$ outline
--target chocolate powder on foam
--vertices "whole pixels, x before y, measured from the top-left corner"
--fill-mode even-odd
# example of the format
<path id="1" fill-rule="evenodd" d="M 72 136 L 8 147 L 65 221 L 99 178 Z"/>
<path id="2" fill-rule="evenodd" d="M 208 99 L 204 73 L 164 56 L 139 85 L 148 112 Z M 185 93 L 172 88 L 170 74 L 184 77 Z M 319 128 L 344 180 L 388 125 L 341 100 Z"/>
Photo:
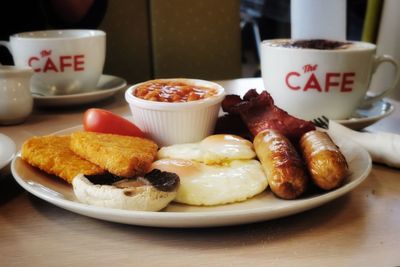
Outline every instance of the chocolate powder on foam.
<path id="1" fill-rule="evenodd" d="M 351 44 L 351 42 L 345 42 L 328 40 L 320 39 L 314 39 L 312 40 L 302 40 L 290 41 L 282 44 L 283 47 L 292 48 L 300 48 L 298 49 L 305 48 L 310 49 L 327 50 L 331 50 L 344 49 L 348 48 Z"/>

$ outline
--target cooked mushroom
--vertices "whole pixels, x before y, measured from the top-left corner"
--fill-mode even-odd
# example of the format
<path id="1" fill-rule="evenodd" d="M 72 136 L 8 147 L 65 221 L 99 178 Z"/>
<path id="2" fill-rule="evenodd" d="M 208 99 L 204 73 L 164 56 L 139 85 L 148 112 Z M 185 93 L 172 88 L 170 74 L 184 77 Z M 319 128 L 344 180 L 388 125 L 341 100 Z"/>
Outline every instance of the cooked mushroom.
<path id="1" fill-rule="evenodd" d="M 175 198 L 180 181 L 178 176 L 174 173 L 164 172 L 156 169 L 143 176 L 133 179 L 125 179 L 112 183 L 111 185 L 95 184 L 82 174 L 77 175 L 73 180 L 72 184 L 75 195 L 80 202 L 92 205 L 110 208 L 145 211 L 158 211 L 164 208 Z"/>

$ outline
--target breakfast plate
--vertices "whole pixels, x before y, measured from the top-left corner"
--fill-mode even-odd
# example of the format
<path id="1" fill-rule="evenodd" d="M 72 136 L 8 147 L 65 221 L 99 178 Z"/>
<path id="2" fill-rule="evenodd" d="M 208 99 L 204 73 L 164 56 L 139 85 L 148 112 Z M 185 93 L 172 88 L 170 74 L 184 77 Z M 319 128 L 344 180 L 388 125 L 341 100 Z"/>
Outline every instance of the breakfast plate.
<path id="1" fill-rule="evenodd" d="M 0 179 L 7 176 L 7 173 L 8 175 L 10 171 L 10 167 L 9 165 L 13 158 L 16 152 L 16 146 L 12 139 L 10 138 L 6 135 L 0 133 Z"/>
<path id="2" fill-rule="evenodd" d="M 115 94 L 122 89 L 126 87 L 127 83 L 126 80 L 122 79 L 122 78 L 110 75 L 101 75 L 100 79 L 96 88 L 90 91 L 82 93 L 66 95 L 62 95 L 46 96 L 41 95 L 33 94 L 34 102 L 36 106 L 44 107 L 51 106 L 67 106 L 87 104 L 101 100 L 105 99 Z"/>
<path id="3" fill-rule="evenodd" d="M 72 187 L 57 177 L 49 175 L 31 166 L 21 159 L 20 155 L 16 156 L 12 162 L 11 169 L 14 177 L 19 184 L 30 193 L 50 203 L 67 210 L 90 217 L 113 222 L 143 226 L 181 228 L 198 227 L 209 227 L 233 225 L 263 221 L 291 215 L 320 206 L 337 198 L 349 192 L 359 185 L 368 175 L 371 169 L 371 159 L 366 150 L 349 141 L 340 139 L 335 141 L 341 148 L 344 155 L 346 156 L 351 174 L 343 186 L 331 192 L 311 194 L 296 200 L 284 200 L 276 198 L 269 189 L 253 198 L 243 202 L 233 204 L 207 207 L 199 207 L 179 204 L 172 202 L 163 211 L 155 212 L 132 211 L 97 207 L 79 203 L 74 195 Z M 74 131 L 81 130 L 82 125 L 57 132 L 56 134 L 68 134 Z"/>
<path id="4" fill-rule="evenodd" d="M 335 121 L 345 126 L 354 130 L 359 130 L 369 126 L 385 117 L 389 115 L 394 111 L 394 107 L 391 103 L 384 100 L 381 100 L 374 103 L 367 107 L 357 109 L 352 118 L 345 120 L 337 120 Z"/>

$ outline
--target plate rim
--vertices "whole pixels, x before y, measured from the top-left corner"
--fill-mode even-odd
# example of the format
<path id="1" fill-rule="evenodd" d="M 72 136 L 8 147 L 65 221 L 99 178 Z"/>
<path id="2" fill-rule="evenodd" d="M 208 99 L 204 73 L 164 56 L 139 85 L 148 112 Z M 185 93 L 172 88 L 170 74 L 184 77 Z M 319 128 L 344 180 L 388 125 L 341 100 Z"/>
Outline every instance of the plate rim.
<path id="1" fill-rule="evenodd" d="M 156 212 L 146 211 L 137 211 L 107 208 L 90 205 L 71 200 L 42 193 L 39 189 L 35 189 L 35 185 L 42 186 L 50 190 L 55 191 L 53 189 L 37 183 L 30 180 L 26 180 L 20 176 L 16 168 L 17 160 L 21 160 L 19 151 L 12 161 L 11 166 L 11 170 L 14 178 L 20 186 L 30 193 L 41 199 L 49 203 L 78 214 L 89 217 L 112 222 L 134 225 L 157 227 L 176 228 L 214 227 L 234 225 L 264 221 L 288 216 L 318 207 L 342 196 L 351 191 L 364 181 L 368 176 L 372 168 L 372 161 L 370 156 L 366 150 L 361 147 L 357 147 L 363 158 L 365 157 L 367 161 L 365 162 L 366 168 L 353 180 L 339 188 L 316 196 L 312 196 L 308 198 L 293 200 L 285 200 L 289 205 L 285 205 L 278 209 L 271 210 L 270 206 L 254 207 L 245 209 L 235 210 L 189 211 L 160 211 Z M 82 124 L 52 133 L 55 134 L 65 134 L 75 130 L 82 129 Z M 177 224 L 172 222 L 175 220 L 184 220 Z M 254 216 L 257 218 L 247 219 L 244 216 L 250 217 Z M 235 219 L 237 221 L 225 222 L 230 219 Z M 148 222 L 155 219 L 159 220 L 155 222 Z M 208 223 L 204 218 L 211 220 Z M 296 203 L 294 206 L 288 203 Z M 355 144 L 346 140 L 346 143 L 350 143 Z M 203 217 L 203 220 L 198 219 Z"/>
<path id="2" fill-rule="evenodd" d="M 95 206 L 61 198 L 53 198 L 47 195 L 42 194 L 35 190 L 31 190 L 32 187 L 29 183 L 18 175 L 15 179 L 23 188 L 34 195 L 51 203 L 55 203 L 80 206 L 80 208 L 86 209 L 91 211 L 96 210 L 100 213 L 106 214 L 110 212 L 113 213 L 119 213 L 122 215 L 134 214 L 161 217 L 159 216 L 169 217 L 172 213 L 172 215 L 185 218 L 195 216 L 199 217 L 206 216 L 223 217 L 231 215 L 245 214 L 248 215 L 248 212 L 255 213 L 266 210 L 266 207 L 261 207 L 251 208 L 245 211 L 244 210 L 236 211 L 232 210 L 220 211 L 190 212 L 166 211 L 140 211 L 117 209 Z M 317 196 L 303 199 L 289 200 L 282 200 L 282 201 L 303 203 L 310 202 L 316 202 L 316 199 L 324 198 L 327 201 L 335 199 L 350 191 L 360 184 L 368 177 L 371 167 L 370 165 L 358 178 L 339 188 Z M 15 175 L 16 170 L 15 169 L 16 160 L 21 159 L 19 152 L 13 160 L 12 165 L 13 174 Z M 42 186 L 51 190 L 52 189 L 39 184 Z"/>

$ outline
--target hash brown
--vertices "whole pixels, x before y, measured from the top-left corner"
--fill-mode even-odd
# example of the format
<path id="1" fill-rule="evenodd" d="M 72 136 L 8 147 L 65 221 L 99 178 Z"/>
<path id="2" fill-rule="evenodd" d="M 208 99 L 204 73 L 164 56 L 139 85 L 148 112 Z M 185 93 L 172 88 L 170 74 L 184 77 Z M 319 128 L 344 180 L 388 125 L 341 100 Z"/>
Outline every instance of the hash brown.
<path id="1" fill-rule="evenodd" d="M 150 140 L 144 138 L 111 134 L 88 132 L 72 132 L 70 147 L 76 154 L 105 169 L 109 172 L 117 176 L 128 178 L 145 174 L 149 169 L 156 156 L 158 147 L 156 143 Z"/>
<path id="2" fill-rule="evenodd" d="M 76 155 L 69 147 L 71 138 L 67 135 L 63 136 L 48 135 L 48 136 L 33 137 L 25 141 L 22 147 L 21 154 L 22 159 L 29 163 L 29 164 L 42 170 L 47 173 L 55 175 L 70 183 L 71 183 L 75 176 L 81 173 L 85 175 L 97 175 L 107 173 L 104 169 Z"/>

